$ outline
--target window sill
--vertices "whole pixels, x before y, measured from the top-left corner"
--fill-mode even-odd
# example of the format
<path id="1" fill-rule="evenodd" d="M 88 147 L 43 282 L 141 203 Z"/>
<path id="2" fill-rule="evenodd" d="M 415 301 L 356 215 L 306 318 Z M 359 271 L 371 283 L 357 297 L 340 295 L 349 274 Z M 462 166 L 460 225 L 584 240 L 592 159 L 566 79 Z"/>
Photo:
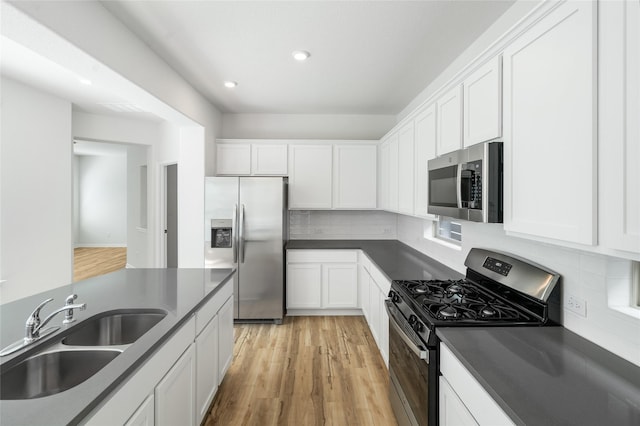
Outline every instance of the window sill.
<path id="1" fill-rule="evenodd" d="M 635 319 L 640 320 L 640 308 L 637 308 L 629 306 L 609 306 L 609 308 L 613 310 L 621 313 Z"/>
<path id="2" fill-rule="evenodd" d="M 445 247 L 459 251 L 462 251 L 462 245 L 460 245 L 453 243 L 447 241 L 440 238 L 434 237 L 424 237 L 429 241 L 431 241 L 441 245 Z"/>

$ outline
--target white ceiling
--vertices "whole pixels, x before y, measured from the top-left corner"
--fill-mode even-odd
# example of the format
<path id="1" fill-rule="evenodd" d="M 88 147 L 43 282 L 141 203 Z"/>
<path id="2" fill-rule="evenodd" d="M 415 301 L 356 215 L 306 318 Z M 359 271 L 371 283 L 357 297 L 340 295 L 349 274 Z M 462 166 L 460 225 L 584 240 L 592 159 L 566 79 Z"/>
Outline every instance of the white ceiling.
<path id="1" fill-rule="evenodd" d="M 229 113 L 363 114 L 397 114 L 468 46 L 514 3 L 510 0 L 491 1 L 430 0 L 426 1 L 146 1 L 112 0 L 101 3 L 142 39 L 169 64 L 222 111 Z M 310 50 L 311 58 L 303 63 L 294 62 L 290 52 L 298 49 Z M 236 80 L 239 84 L 233 91 L 223 87 L 223 80 Z"/>

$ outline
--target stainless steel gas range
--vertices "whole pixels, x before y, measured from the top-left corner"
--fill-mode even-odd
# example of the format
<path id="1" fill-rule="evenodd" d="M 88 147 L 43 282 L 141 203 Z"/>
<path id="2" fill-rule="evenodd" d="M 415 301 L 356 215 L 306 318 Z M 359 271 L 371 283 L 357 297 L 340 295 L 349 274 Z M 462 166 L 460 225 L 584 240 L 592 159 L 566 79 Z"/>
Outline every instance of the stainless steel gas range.
<path id="1" fill-rule="evenodd" d="M 462 280 L 428 281 L 393 281 L 386 306 L 389 316 L 389 350 L 390 398 L 399 425 L 424 425 L 433 426 L 438 424 L 438 402 L 439 348 L 436 332 L 437 327 L 468 326 L 542 326 L 559 324 L 561 308 L 560 302 L 559 275 L 541 266 L 515 256 L 483 249 L 473 248 L 469 253 L 465 262 L 467 269 L 466 278 Z"/>

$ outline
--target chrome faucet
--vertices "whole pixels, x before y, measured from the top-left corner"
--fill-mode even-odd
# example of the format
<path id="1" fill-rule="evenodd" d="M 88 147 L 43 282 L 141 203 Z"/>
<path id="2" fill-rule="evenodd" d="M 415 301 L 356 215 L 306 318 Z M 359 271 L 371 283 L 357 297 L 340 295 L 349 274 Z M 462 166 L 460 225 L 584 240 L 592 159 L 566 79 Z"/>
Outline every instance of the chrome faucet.
<path id="1" fill-rule="evenodd" d="M 56 315 L 61 312 L 66 311 L 63 324 L 67 324 L 75 321 L 73 318 L 73 310 L 76 309 L 82 310 L 86 309 L 86 303 L 80 304 L 73 304 L 73 302 L 77 297 L 76 293 L 66 297 L 65 305 L 49 314 L 42 322 L 40 319 L 40 311 L 45 305 L 53 300 L 53 298 L 48 299 L 39 304 L 27 319 L 25 326 L 25 332 L 24 343 L 27 344 L 31 343 L 40 338 L 40 332 L 47 323 Z M 58 328 L 43 330 L 44 335 L 51 333 Z"/>

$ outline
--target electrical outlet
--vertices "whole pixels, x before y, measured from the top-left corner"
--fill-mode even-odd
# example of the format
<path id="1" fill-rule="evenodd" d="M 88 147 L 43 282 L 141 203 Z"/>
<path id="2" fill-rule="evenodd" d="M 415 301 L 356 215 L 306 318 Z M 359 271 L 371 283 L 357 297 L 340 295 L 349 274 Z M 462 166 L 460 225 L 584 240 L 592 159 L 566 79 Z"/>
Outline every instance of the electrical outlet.
<path id="1" fill-rule="evenodd" d="M 565 307 L 569 310 L 581 316 L 586 318 L 586 300 L 573 295 L 568 295 L 565 303 Z"/>

